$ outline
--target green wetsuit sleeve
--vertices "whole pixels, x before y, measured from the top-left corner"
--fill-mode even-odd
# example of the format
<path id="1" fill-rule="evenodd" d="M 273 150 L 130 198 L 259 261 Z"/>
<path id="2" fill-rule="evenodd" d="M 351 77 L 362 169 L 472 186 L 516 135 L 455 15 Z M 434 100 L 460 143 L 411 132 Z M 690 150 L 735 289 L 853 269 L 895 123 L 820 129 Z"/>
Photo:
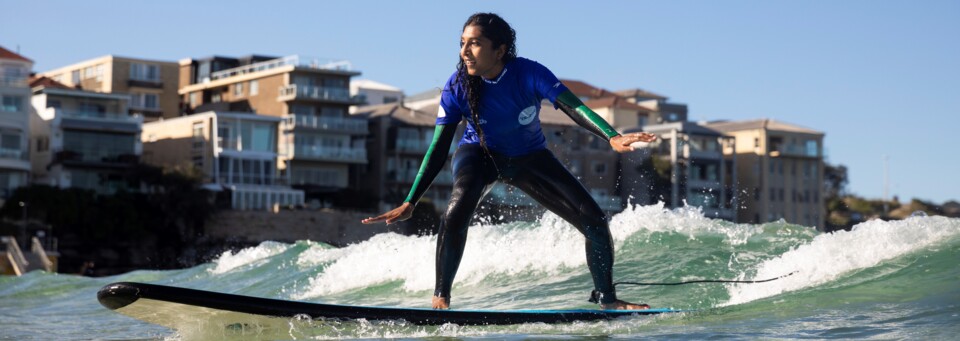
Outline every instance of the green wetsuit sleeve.
<path id="1" fill-rule="evenodd" d="M 409 202 L 415 205 L 426 191 L 432 182 L 443 167 L 448 157 L 449 149 L 458 125 L 456 124 L 447 124 L 445 125 L 437 125 L 435 129 L 434 137 L 425 155 L 420 168 L 408 195 L 404 202 Z"/>
<path id="2" fill-rule="evenodd" d="M 558 96 L 556 102 L 557 107 L 571 118 L 579 125 L 589 130 L 596 135 L 608 141 L 613 137 L 620 134 L 602 118 L 588 107 L 582 103 L 580 99 L 568 90 Z"/>

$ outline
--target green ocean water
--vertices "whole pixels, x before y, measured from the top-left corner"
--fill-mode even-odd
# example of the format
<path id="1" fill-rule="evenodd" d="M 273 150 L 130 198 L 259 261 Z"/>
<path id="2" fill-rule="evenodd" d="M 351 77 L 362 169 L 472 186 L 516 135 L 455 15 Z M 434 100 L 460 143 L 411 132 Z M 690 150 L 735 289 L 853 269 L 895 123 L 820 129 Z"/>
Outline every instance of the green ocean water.
<path id="1" fill-rule="evenodd" d="M 339 322 L 333 323 L 291 319 L 283 335 L 248 333 L 239 335 L 220 330 L 176 331 L 130 319 L 98 305 L 95 292 L 110 282 L 135 281 L 273 298 L 340 304 L 409 307 L 427 307 L 432 293 L 435 238 L 381 234 L 365 242 L 341 248 L 304 240 L 293 244 L 265 242 L 256 247 L 225 253 L 212 261 L 193 268 L 169 271 L 140 271 L 104 278 L 91 278 L 34 271 L 22 277 L 0 277 L 0 340 L 259 339 L 435 338 L 444 337 L 467 339 L 605 339 L 609 338 L 704 339 L 899 339 L 938 340 L 960 339 L 960 219 L 920 216 L 901 221 L 870 221 L 856 226 L 853 231 L 821 234 L 811 228 L 778 222 L 757 225 L 732 223 L 707 218 L 695 209 L 670 210 L 656 205 L 630 208 L 610 218 L 616 246 L 616 281 L 671 282 L 711 279 L 762 280 L 795 273 L 779 280 L 755 284 L 695 284 L 676 286 L 619 286 L 618 295 L 625 300 L 648 303 L 652 306 L 696 310 L 690 313 L 557 325 L 535 324 L 484 327 L 448 325 L 432 327 L 415 326 L 404 323 Z M 495 225 L 479 221 L 470 229 L 466 251 L 453 292 L 453 309 L 566 309 L 595 307 L 586 301 L 592 285 L 585 263 L 583 238 L 574 228 L 550 213 L 535 221 Z"/>

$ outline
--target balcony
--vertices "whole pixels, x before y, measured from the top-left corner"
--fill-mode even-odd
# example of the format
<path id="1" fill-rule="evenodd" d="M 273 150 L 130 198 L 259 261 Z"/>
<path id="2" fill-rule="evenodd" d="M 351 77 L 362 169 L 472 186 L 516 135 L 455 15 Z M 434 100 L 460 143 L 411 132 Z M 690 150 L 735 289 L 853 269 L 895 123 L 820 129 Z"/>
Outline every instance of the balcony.
<path id="1" fill-rule="evenodd" d="M 280 87 L 278 101 L 287 101 L 299 99 L 335 102 L 358 105 L 363 103 L 361 96 L 351 96 L 348 88 L 339 88 L 315 86 L 305 85 L 292 84 Z"/>
<path id="2" fill-rule="evenodd" d="M 71 118 L 92 120 L 101 121 L 111 121 L 125 123 L 132 123 L 136 124 L 142 122 L 142 117 L 136 116 L 132 116 L 128 114 L 118 113 L 85 112 L 81 111 L 67 111 L 59 109 L 55 112 L 64 118 Z"/>
<path id="3" fill-rule="evenodd" d="M 95 164 L 124 166 L 128 165 L 132 166 L 139 162 L 141 156 L 134 154 L 133 150 L 101 149 L 77 149 L 75 150 L 62 150 L 54 151 L 54 159 L 53 163 L 72 163 Z"/>
<path id="4" fill-rule="evenodd" d="M 326 60 L 318 58 L 308 57 L 302 57 L 297 55 L 293 55 L 234 68 L 213 72 L 210 76 L 211 81 L 265 71 L 285 66 L 292 66 L 300 68 L 346 72 L 351 74 L 356 72 L 351 71 L 352 67 L 350 61 L 340 60 Z"/>
<path id="5" fill-rule="evenodd" d="M 410 152 L 422 154 L 425 153 L 429 149 L 430 143 L 429 141 L 420 140 L 416 139 L 401 139 L 396 139 L 396 150 L 402 152 Z"/>
<path id="6" fill-rule="evenodd" d="M 305 159 L 327 161 L 367 164 L 367 154 L 365 148 L 352 148 L 334 147 L 312 146 L 306 146 L 298 145 L 293 148 L 293 154 L 290 158 L 297 159 Z"/>
<path id="7" fill-rule="evenodd" d="M 26 151 L 18 149 L 0 148 L 0 159 L 11 159 L 25 161 L 29 161 L 28 153 Z"/>
<path id="8" fill-rule="evenodd" d="M 398 170 L 388 170 L 387 175 L 387 180 L 397 182 L 411 184 L 414 182 L 419 171 L 419 169 L 400 169 Z M 442 169 L 437 175 L 432 184 L 443 185 L 451 185 L 453 182 L 453 176 L 451 170 L 447 169 Z"/>
<path id="9" fill-rule="evenodd" d="M 618 212 L 623 210 L 622 202 L 622 198 L 615 196 L 606 195 L 600 194 L 590 194 L 603 211 L 609 211 Z"/>
<path id="10" fill-rule="evenodd" d="M 366 119 L 330 117 L 320 117 L 312 115 L 302 115 L 290 114 L 285 117 L 283 122 L 285 126 L 283 130 L 292 130 L 302 128 L 322 130 L 348 133 L 352 135 L 366 135 L 368 132 L 368 123 Z"/>
<path id="11" fill-rule="evenodd" d="M 783 156 L 790 157 L 817 158 L 819 157 L 817 148 L 809 148 L 805 146 L 799 145 L 780 145 L 775 147 L 768 153 L 772 157 L 779 157 Z"/>
<path id="12" fill-rule="evenodd" d="M 27 78 L 23 77 L 9 76 L 0 77 L 0 86 L 13 87 L 27 87 L 28 83 Z"/>

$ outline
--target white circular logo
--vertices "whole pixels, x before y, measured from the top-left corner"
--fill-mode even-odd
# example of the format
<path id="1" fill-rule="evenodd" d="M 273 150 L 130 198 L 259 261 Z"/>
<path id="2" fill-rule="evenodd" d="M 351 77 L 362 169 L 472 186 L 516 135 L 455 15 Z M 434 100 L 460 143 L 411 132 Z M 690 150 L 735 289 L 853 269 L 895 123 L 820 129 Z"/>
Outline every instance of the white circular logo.
<path id="1" fill-rule="evenodd" d="M 521 125 L 527 125 L 531 123 L 536 115 L 537 110 L 535 106 L 530 106 L 523 110 L 518 116 L 518 120 Z"/>

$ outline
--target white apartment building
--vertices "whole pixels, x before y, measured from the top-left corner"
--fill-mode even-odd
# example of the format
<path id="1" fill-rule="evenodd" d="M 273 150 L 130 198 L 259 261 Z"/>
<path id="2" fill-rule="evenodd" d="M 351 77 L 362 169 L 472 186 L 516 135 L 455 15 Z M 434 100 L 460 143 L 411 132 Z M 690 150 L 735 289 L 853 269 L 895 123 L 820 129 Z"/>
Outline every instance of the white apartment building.
<path id="1" fill-rule="evenodd" d="M 11 195 L 13 190 L 28 183 L 30 170 L 29 151 L 30 132 L 29 127 L 29 109 L 30 89 L 28 85 L 28 77 L 33 65 L 33 61 L 0 46 L 0 205 Z"/>

